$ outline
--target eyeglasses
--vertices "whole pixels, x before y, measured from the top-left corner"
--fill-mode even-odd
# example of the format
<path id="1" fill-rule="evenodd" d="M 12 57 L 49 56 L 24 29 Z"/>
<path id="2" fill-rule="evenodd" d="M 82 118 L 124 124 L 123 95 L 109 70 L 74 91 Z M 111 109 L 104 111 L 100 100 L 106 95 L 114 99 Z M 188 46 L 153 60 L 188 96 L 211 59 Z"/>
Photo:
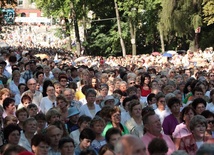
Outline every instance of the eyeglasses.
<path id="1" fill-rule="evenodd" d="M 36 85 L 36 83 L 29 83 L 29 85 Z"/>
<path id="2" fill-rule="evenodd" d="M 212 123 L 213 124 L 214 124 L 214 120 L 207 121 L 208 124 Z"/>
<path id="3" fill-rule="evenodd" d="M 165 103 L 165 102 L 166 101 L 162 100 L 158 102 Z"/>
<path id="4" fill-rule="evenodd" d="M 135 84 L 135 82 L 131 82 L 128 84 Z"/>

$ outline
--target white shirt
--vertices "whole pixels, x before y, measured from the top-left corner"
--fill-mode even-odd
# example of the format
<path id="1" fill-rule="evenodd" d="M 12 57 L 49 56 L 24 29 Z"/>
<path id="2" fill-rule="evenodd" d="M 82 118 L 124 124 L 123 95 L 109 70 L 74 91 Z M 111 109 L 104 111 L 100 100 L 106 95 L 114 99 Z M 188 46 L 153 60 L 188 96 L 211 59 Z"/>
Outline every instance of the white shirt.
<path id="1" fill-rule="evenodd" d="M 212 112 L 213 114 L 214 112 L 214 105 L 211 101 L 211 103 L 208 103 L 206 107 L 206 110 L 208 110 Z"/>
<path id="2" fill-rule="evenodd" d="M 88 108 L 87 104 L 85 104 L 81 106 L 80 109 L 80 116 L 83 115 L 90 116 L 88 117 L 94 118 L 95 115 L 92 115 L 89 109 Z M 94 104 L 95 108 L 95 114 L 99 111 L 102 109 L 100 108 L 99 105 Z"/>
<path id="3" fill-rule="evenodd" d="M 164 120 L 164 118 L 170 114 L 170 112 L 169 111 L 165 109 L 166 110 L 161 111 L 157 108 L 156 110 L 155 108 L 155 113 L 159 116 L 161 123 L 162 124 Z"/>
<path id="4" fill-rule="evenodd" d="M 44 114 L 46 114 L 48 110 L 54 107 L 53 104 L 53 102 L 56 108 L 56 101 L 52 102 L 48 97 L 47 95 L 46 97 L 44 97 L 42 98 L 40 106 L 41 110 Z"/>
<path id="5" fill-rule="evenodd" d="M 32 152 L 31 145 L 25 136 L 26 135 L 22 132 L 21 131 L 20 139 L 18 145 L 22 146 L 23 147 L 29 151 Z"/>

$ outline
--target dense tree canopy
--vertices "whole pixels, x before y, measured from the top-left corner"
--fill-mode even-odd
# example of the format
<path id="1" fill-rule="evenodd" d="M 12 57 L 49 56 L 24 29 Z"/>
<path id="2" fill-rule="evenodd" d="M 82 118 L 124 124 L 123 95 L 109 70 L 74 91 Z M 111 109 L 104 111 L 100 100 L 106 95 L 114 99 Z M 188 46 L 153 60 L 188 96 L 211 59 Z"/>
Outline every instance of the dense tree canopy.
<path id="1" fill-rule="evenodd" d="M 79 25 L 85 25 L 82 27 L 87 28 L 87 38 L 85 37 L 83 44 L 87 50 L 87 54 L 100 55 L 122 55 L 122 52 L 120 44 L 120 37 L 118 34 L 118 28 L 114 2 L 118 3 L 122 37 L 124 40 L 126 50 L 126 54 L 135 54 L 146 53 L 154 51 L 160 51 L 162 45 L 166 50 L 173 49 L 187 49 L 194 43 L 196 38 L 195 29 L 201 26 L 201 33 L 197 35 L 199 42 L 199 47 L 214 46 L 213 44 L 214 36 L 205 37 L 210 34 L 211 34 L 214 21 L 214 0 L 142 0 L 89 0 L 91 1 L 83 0 L 63 0 L 65 1 L 57 0 L 36 0 L 38 6 L 43 10 L 46 15 L 57 17 L 65 17 L 69 18 L 71 14 L 71 2 L 73 3 L 73 7 L 75 10 L 75 15 Z M 93 12 L 91 20 L 87 19 L 86 16 L 89 10 Z"/>

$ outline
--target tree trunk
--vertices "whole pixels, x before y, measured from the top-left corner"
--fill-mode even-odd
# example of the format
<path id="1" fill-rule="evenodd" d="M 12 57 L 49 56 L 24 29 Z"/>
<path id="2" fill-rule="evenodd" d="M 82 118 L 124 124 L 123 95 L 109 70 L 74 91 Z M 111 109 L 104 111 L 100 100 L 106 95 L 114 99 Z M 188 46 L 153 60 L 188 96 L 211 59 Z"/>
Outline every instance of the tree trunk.
<path id="1" fill-rule="evenodd" d="M 76 14 L 73 4 L 72 0 L 70 3 L 71 15 L 71 21 L 73 21 L 75 33 L 76 45 L 76 49 L 78 57 L 81 53 L 80 54 L 81 50 L 81 46 L 79 33 L 78 22 L 76 16 Z"/>
<path id="2" fill-rule="evenodd" d="M 161 47 L 162 53 L 166 52 L 165 51 L 164 41 L 163 37 L 163 33 L 161 29 L 159 31 L 160 35 Z"/>
<path id="3" fill-rule="evenodd" d="M 116 17 L 117 19 L 118 33 L 120 38 L 120 42 L 122 50 L 122 54 L 124 58 L 126 55 L 126 50 L 124 41 L 122 37 L 122 33 L 121 29 L 120 18 L 119 14 L 118 7 L 116 0 L 114 0 L 115 6 Z"/>
<path id="4" fill-rule="evenodd" d="M 131 37 L 132 51 L 132 55 L 136 55 L 137 54 L 136 49 L 136 27 L 131 21 L 130 19 L 130 31 Z"/>

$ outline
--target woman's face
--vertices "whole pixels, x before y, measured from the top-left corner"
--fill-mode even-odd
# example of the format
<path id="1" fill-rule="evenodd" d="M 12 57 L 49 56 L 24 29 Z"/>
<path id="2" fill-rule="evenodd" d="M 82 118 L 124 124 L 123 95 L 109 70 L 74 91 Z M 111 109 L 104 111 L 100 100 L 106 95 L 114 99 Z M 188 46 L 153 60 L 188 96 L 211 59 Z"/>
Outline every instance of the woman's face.
<path id="1" fill-rule="evenodd" d="M 92 87 L 94 88 L 96 86 L 97 82 L 97 80 L 93 78 L 91 84 L 92 82 Z"/>
<path id="2" fill-rule="evenodd" d="M 157 103 L 158 108 L 160 108 L 164 107 L 165 109 L 166 102 L 164 97 L 163 97 L 159 99 Z"/>
<path id="3" fill-rule="evenodd" d="M 172 105 L 170 109 L 172 113 L 172 114 L 176 114 L 180 113 L 180 109 L 181 105 L 180 103 L 176 103 Z"/>
<path id="4" fill-rule="evenodd" d="M 23 105 L 26 109 L 27 107 L 32 101 L 28 99 L 25 99 L 22 104 L 23 104 Z"/>
<path id="5" fill-rule="evenodd" d="M 4 99 L 10 97 L 10 93 L 9 92 L 5 92 L 2 96 L 2 101 L 4 101 Z"/>
<path id="6" fill-rule="evenodd" d="M 86 96 L 87 103 L 92 104 L 96 101 L 96 97 L 95 94 L 89 93 L 91 94 L 88 94 L 87 98 Z"/>
<path id="7" fill-rule="evenodd" d="M 205 109 L 205 107 L 203 103 L 199 103 L 196 107 L 195 112 L 196 110 L 196 113 L 200 115 Z"/>
<path id="8" fill-rule="evenodd" d="M 149 84 L 151 79 L 149 77 L 145 77 L 144 84 L 148 85 Z"/>
<path id="9" fill-rule="evenodd" d="M 82 130 L 89 127 L 90 125 L 89 126 L 90 122 L 84 121 L 83 121 L 80 126 L 80 127 Z"/>
<path id="10" fill-rule="evenodd" d="M 61 109 L 68 107 L 67 106 L 67 102 L 66 102 L 63 100 L 58 100 L 57 102 L 57 106 Z"/>
<path id="11" fill-rule="evenodd" d="M 34 133 L 36 132 L 37 128 L 37 122 L 32 120 L 33 121 L 29 121 L 24 128 L 25 132 Z"/>
<path id="12" fill-rule="evenodd" d="M 18 130 L 15 130 L 9 134 L 8 139 L 8 143 L 16 145 L 18 145 L 18 143 L 20 138 L 20 134 Z"/>
<path id="13" fill-rule="evenodd" d="M 191 110 L 190 110 L 185 114 L 184 115 L 183 119 L 184 121 L 189 123 L 190 121 L 194 116 L 194 112 Z"/>
<path id="14" fill-rule="evenodd" d="M 139 105 L 135 105 L 132 110 L 132 117 L 138 118 L 141 117 L 142 108 L 141 104 L 137 104 Z"/>
<path id="15" fill-rule="evenodd" d="M 108 94 L 108 89 L 105 87 L 100 90 L 100 95 L 104 97 Z"/>
<path id="16" fill-rule="evenodd" d="M 117 112 L 111 115 L 111 119 L 112 123 L 119 124 L 121 120 L 121 113 L 119 112 Z"/>
<path id="17" fill-rule="evenodd" d="M 194 128 L 192 132 L 194 137 L 201 138 L 204 136 L 206 129 L 206 125 L 203 123 L 199 124 L 197 124 Z"/>
<path id="18" fill-rule="evenodd" d="M 208 117 L 210 118 L 206 118 L 207 122 L 207 130 L 209 131 L 213 131 L 214 129 L 214 117 Z"/>
<path id="19" fill-rule="evenodd" d="M 20 77 L 20 74 L 15 74 L 13 77 L 14 82 L 15 81 L 19 81 Z"/>
<path id="20" fill-rule="evenodd" d="M 43 142 L 40 142 L 38 146 L 34 146 L 33 144 L 32 149 L 35 155 L 48 155 L 49 145 Z"/>

